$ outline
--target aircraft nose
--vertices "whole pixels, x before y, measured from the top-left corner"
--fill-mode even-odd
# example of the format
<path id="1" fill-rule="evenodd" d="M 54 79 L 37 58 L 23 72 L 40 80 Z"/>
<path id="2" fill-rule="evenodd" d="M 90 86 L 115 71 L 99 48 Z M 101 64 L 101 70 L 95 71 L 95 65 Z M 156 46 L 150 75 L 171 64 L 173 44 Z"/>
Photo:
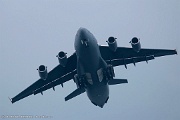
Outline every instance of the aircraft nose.
<path id="1" fill-rule="evenodd" d="M 86 31 L 86 29 L 81 27 L 80 29 L 79 27 L 78 34 L 80 37 L 85 37 Z"/>
<path id="2" fill-rule="evenodd" d="M 88 37 L 87 29 L 85 28 L 81 28 L 83 27 L 79 28 L 78 32 L 77 33 L 78 39 L 82 45 L 86 47 L 87 49 L 88 45 L 88 41 L 87 37 L 88 39 L 87 35 Z"/>

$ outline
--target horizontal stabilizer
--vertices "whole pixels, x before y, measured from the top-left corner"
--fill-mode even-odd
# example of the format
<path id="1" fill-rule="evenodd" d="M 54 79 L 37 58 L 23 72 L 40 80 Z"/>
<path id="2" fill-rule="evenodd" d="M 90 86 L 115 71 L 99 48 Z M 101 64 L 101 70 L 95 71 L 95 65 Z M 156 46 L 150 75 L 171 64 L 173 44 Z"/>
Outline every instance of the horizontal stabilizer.
<path id="1" fill-rule="evenodd" d="M 108 83 L 109 85 L 113 85 L 125 83 L 128 83 L 127 79 L 111 79 Z"/>
<path id="2" fill-rule="evenodd" d="M 78 88 L 75 90 L 67 96 L 65 97 L 65 101 L 68 101 L 69 99 L 73 99 L 72 98 L 77 96 L 85 92 L 85 89 L 83 88 Z"/>

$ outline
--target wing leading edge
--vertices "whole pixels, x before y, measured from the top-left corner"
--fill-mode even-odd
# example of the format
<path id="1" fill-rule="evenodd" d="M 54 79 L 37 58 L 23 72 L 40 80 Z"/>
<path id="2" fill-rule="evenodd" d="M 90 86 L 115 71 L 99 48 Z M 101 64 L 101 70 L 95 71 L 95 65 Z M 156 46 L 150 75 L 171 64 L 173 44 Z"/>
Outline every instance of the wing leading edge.
<path id="1" fill-rule="evenodd" d="M 48 73 L 48 76 L 46 80 L 39 79 L 27 88 L 11 99 L 10 99 L 12 103 L 13 103 L 22 99 L 28 96 L 33 94 L 35 95 L 44 91 L 51 88 L 54 90 L 54 87 L 60 84 L 62 85 L 64 83 L 72 79 L 77 72 L 76 69 L 77 61 L 77 57 L 75 53 L 69 57 L 67 61 L 67 65 L 64 67 L 63 67 L 60 65 L 57 66 L 52 70 Z M 111 51 L 108 46 L 99 46 L 102 58 L 109 64 L 111 64 L 114 66 L 125 65 L 125 67 L 127 68 L 126 64 L 131 64 L 132 62 L 135 66 L 135 63 L 145 61 L 152 60 L 156 57 L 159 57 L 168 55 L 172 55 L 177 54 L 177 51 L 176 50 L 156 49 L 141 49 L 139 52 L 135 52 L 132 48 L 120 47 L 117 48 L 116 52 Z"/>
<path id="2" fill-rule="evenodd" d="M 62 85 L 64 83 L 72 79 L 75 74 L 76 74 L 76 70 L 77 58 L 75 53 L 69 57 L 67 61 L 67 65 L 64 67 L 60 65 L 57 66 L 48 73 L 48 76 L 46 80 L 44 80 L 40 79 L 35 82 L 27 88 L 11 99 L 10 99 L 12 103 L 13 103 L 30 95 L 35 94 L 33 95 L 40 93 L 41 93 L 46 90 L 52 88 L 54 89 L 54 87 L 60 84 Z"/>
<path id="3" fill-rule="evenodd" d="M 144 61 L 148 62 L 148 60 L 152 60 L 156 57 L 159 57 L 168 55 L 172 55 L 177 54 L 177 51 L 175 50 L 159 49 L 142 49 L 138 52 L 135 52 L 132 48 L 122 47 L 118 47 L 116 51 L 114 52 L 110 50 L 108 46 L 99 46 L 102 58 L 109 64 L 112 64 L 114 66 L 125 65 L 125 67 L 127 68 L 126 64 L 131 64 L 132 62 L 135 66 L 135 63 Z"/>

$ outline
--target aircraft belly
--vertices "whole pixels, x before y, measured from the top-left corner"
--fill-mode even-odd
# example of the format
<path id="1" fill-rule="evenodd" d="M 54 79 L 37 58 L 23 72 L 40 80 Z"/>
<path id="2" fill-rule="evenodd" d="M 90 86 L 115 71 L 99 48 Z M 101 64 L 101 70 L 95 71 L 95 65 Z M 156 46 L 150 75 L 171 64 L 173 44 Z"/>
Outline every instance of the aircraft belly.
<path id="1" fill-rule="evenodd" d="M 101 107 L 103 107 L 103 106 L 107 101 L 107 100 L 109 97 L 109 86 L 104 84 L 103 82 L 100 83 L 99 81 L 99 84 L 91 85 L 93 86 L 88 86 L 86 90 L 87 95 L 92 103 Z"/>
<path id="2" fill-rule="evenodd" d="M 94 47 L 96 46 L 92 44 L 94 43 L 91 43 L 88 48 L 81 46 L 80 45 L 81 50 L 76 54 L 80 55 L 78 57 L 77 69 L 79 77 L 80 76 L 85 74 L 88 78 L 92 79 L 92 80 L 94 84 L 97 80 L 98 81 L 97 73 L 98 69 L 102 68 L 101 67 L 101 64 L 100 63 L 101 59 L 100 55 L 98 51 L 99 51 L 98 47 Z"/>
<path id="3" fill-rule="evenodd" d="M 91 71 L 97 70 L 99 66 L 99 62 L 100 58 L 99 56 L 100 56 L 96 51 L 95 49 L 89 49 L 87 50 L 82 50 L 82 52 L 80 54 L 80 61 L 81 61 L 83 65 L 86 70 Z"/>
<path id="4" fill-rule="evenodd" d="M 107 66 L 104 60 L 102 59 L 101 54 L 96 40 L 91 33 L 87 34 L 87 30 L 86 32 L 81 29 L 80 29 L 77 34 L 75 42 L 75 46 L 77 58 L 77 70 L 78 76 L 85 75 L 85 79 L 83 79 L 85 84 L 85 89 L 87 94 L 89 98 L 92 103 L 101 107 L 106 103 L 109 97 L 109 86 L 103 82 L 103 76 L 101 73 L 102 69 L 106 68 Z"/>

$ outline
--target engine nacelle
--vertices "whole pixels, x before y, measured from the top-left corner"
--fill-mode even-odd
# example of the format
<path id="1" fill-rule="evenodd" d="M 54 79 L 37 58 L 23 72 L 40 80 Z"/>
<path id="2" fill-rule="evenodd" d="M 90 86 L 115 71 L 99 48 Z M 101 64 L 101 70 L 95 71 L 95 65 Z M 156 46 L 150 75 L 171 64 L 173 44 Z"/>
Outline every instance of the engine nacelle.
<path id="1" fill-rule="evenodd" d="M 38 69 L 37 69 L 39 73 L 40 78 L 44 80 L 46 80 L 48 75 L 47 71 L 47 67 L 43 65 L 40 65 Z"/>
<path id="2" fill-rule="evenodd" d="M 116 39 L 118 38 L 110 37 L 109 36 L 108 41 L 105 41 L 108 43 L 110 50 L 113 50 L 111 51 L 115 52 L 117 48 L 117 43 Z"/>
<path id="3" fill-rule="evenodd" d="M 65 67 L 67 62 L 67 55 L 65 54 L 68 54 L 62 51 L 60 52 L 59 52 L 57 56 L 60 64 L 61 66 Z"/>
<path id="4" fill-rule="evenodd" d="M 136 37 L 132 38 L 132 40 L 130 42 L 132 47 L 135 52 L 139 52 L 141 50 L 141 46 L 140 41 L 137 37 Z"/>

